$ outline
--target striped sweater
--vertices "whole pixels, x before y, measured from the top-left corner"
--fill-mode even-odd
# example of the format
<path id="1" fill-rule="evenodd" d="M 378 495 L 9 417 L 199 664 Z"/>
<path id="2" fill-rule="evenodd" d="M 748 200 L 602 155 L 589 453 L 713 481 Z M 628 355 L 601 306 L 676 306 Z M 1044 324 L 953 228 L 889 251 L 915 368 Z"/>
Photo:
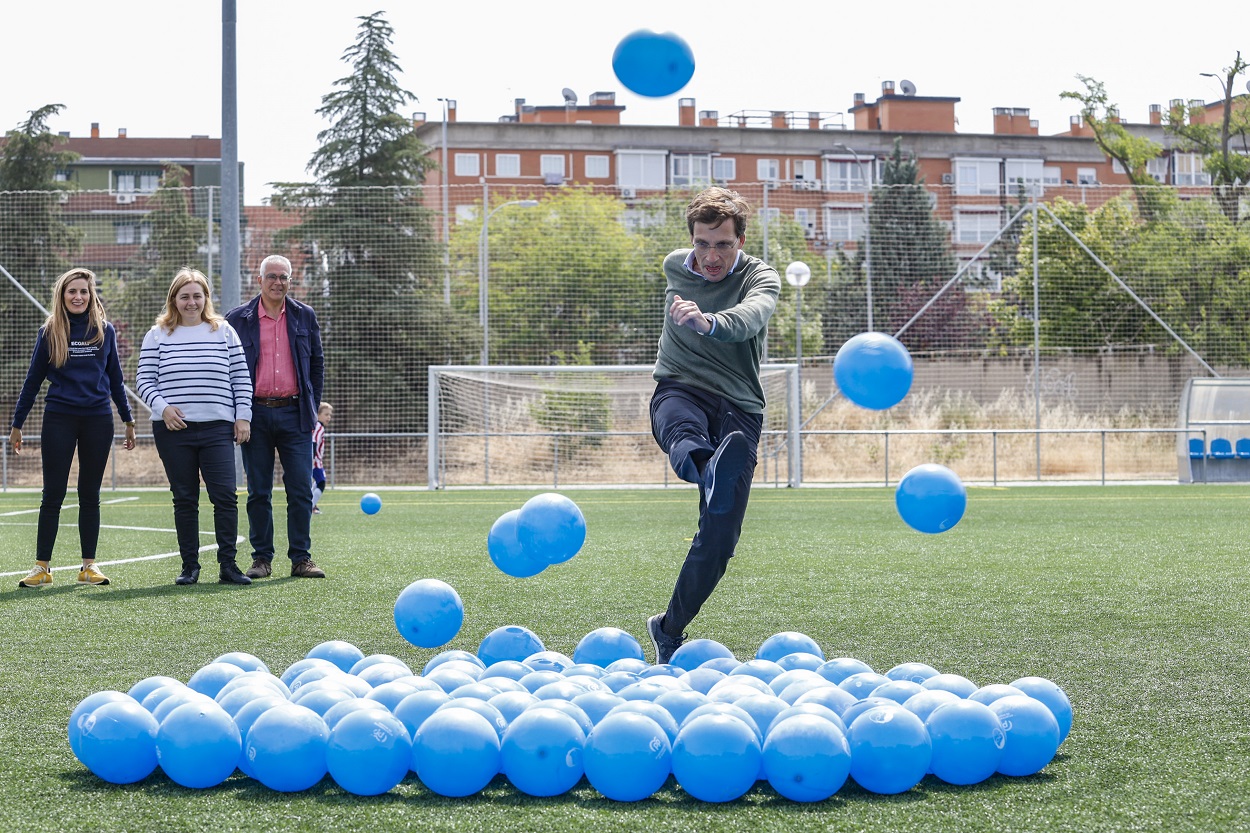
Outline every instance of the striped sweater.
<path id="1" fill-rule="evenodd" d="M 176 405 L 190 422 L 251 420 L 253 387 L 239 337 L 230 325 L 224 322 L 214 331 L 207 322 L 194 326 L 177 326 L 171 334 L 159 327 L 153 327 L 143 339 L 136 378 L 137 393 L 151 409 L 153 421 L 162 420 L 166 406 Z"/>

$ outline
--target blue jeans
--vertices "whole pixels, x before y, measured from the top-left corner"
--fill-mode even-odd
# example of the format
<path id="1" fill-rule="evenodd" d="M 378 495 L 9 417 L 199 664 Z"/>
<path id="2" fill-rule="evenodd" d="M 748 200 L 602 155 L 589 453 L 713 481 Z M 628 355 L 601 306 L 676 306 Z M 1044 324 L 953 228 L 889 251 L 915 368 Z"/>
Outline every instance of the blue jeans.
<path id="1" fill-rule="evenodd" d="M 253 559 L 273 560 L 274 554 L 274 525 L 272 499 L 274 480 L 275 452 L 282 465 L 282 480 L 286 495 L 288 555 L 293 562 L 309 558 L 311 545 L 312 485 L 312 435 L 300 428 L 299 407 L 270 408 L 256 405 L 253 411 L 250 440 L 241 446 L 248 491 L 247 511 Z"/>
<path id="2" fill-rule="evenodd" d="M 219 420 L 206 422 L 189 422 L 184 430 L 170 431 L 161 420 L 152 422 L 154 441 L 166 472 L 172 495 L 175 525 L 180 553 L 184 567 L 199 567 L 199 526 L 200 478 L 202 474 L 206 490 L 213 506 L 218 563 L 235 563 L 237 551 L 236 542 L 238 513 L 233 450 L 233 422 Z"/>

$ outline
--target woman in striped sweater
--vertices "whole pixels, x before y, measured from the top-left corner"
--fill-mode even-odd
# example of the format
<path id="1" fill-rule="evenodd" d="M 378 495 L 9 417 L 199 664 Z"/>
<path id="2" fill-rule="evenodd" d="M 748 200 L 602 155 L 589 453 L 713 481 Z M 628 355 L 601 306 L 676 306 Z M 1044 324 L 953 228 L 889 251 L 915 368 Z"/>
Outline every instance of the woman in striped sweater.
<path id="1" fill-rule="evenodd" d="M 233 328 L 213 310 L 208 279 L 197 270 L 184 268 L 177 273 L 169 289 L 165 308 L 143 340 L 136 380 L 137 392 L 151 409 L 154 440 L 170 483 L 182 570 L 175 582 L 180 585 L 196 584 L 199 576 L 199 485 L 201 474 L 213 508 L 220 582 L 245 585 L 252 582 L 236 567 L 238 511 L 233 444 L 249 440 L 253 388 L 239 337 Z"/>

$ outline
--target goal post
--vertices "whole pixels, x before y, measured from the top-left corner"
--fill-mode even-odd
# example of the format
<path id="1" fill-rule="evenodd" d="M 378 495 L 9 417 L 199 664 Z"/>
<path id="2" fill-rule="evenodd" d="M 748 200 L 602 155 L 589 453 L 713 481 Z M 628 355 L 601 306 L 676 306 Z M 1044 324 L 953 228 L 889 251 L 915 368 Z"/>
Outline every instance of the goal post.
<path id="1" fill-rule="evenodd" d="M 653 365 L 536 366 L 532 365 L 431 365 L 428 370 L 428 487 L 475 486 L 523 487 L 676 485 L 677 481 L 651 434 L 649 408 L 654 386 Z M 784 480 L 787 486 L 799 486 L 801 481 L 799 390 L 797 367 L 792 364 L 766 364 L 760 369 L 767 402 L 757 479 Z"/>

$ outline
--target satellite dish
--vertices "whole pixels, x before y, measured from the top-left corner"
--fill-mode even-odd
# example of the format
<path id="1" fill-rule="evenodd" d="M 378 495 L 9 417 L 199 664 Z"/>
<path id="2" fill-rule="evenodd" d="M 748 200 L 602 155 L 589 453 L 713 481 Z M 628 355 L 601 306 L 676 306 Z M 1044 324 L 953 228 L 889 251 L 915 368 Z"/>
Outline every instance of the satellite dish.
<path id="1" fill-rule="evenodd" d="M 903 79 L 900 83 L 900 87 L 901 93 L 905 96 L 914 96 L 916 93 L 916 88 L 913 82 Z"/>
<path id="2" fill-rule="evenodd" d="M 562 93 L 565 104 L 571 106 L 577 104 L 577 95 L 571 88 L 566 87 L 562 89 Z"/>

